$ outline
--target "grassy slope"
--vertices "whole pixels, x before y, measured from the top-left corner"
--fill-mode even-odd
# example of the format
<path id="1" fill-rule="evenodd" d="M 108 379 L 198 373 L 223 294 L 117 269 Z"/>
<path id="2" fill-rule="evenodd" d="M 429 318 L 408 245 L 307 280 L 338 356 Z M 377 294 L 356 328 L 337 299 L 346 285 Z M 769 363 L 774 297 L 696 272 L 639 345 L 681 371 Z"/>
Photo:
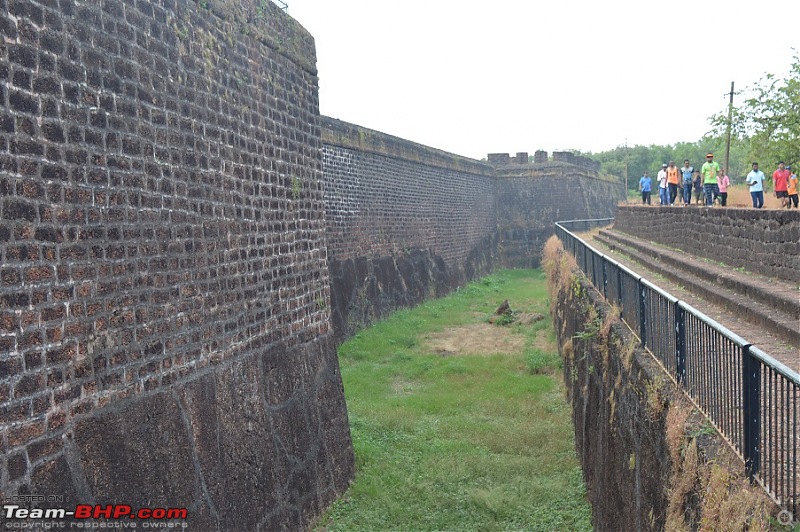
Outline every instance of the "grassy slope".
<path id="1" fill-rule="evenodd" d="M 345 343 L 339 351 L 357 463 L 357 478 L 344 498 L 336 503 L 319 524 L 319 528 L 330 530 L 590 530 L 590 510 L 575 453 L 569 407 L 564 400 L 550 318 L 528 325 L 508 325 L 507 333 L 526 335 L 525 350 L 513 355 L 484 353 L 442 357 L 425 348 L 425 336 L 455 326 L 484 323 L 505 298 L 515 310 L 548 314 L 546 284 L 542 271 L 518 270 L 498 272 L 448 297 L 399 312 Z"/>

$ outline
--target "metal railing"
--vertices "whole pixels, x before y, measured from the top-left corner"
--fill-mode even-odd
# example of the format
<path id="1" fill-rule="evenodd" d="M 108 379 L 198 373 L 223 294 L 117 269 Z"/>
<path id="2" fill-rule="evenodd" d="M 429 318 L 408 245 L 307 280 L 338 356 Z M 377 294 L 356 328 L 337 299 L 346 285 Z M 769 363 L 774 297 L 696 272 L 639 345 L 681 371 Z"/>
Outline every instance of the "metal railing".
<path id="1" fill-rule="evenodd" d="M 597 251 L 569 230 L 586 231 L 594 227 L 611 224 L 612 219 L 557 221 L 555 232 L 565 249 L 573 254 L 579 266 L 606 300 L 619 306 L 622 318 L 651 353 L 727 440 L 743 460 L 747 477 L 760 483 L 777 504 L 798 520 L 800 510 L 798 484 L 798 447 L 800 443 L 800 375 L 747 341 L 684 302 L 679 300 L 623 265 Z"/>

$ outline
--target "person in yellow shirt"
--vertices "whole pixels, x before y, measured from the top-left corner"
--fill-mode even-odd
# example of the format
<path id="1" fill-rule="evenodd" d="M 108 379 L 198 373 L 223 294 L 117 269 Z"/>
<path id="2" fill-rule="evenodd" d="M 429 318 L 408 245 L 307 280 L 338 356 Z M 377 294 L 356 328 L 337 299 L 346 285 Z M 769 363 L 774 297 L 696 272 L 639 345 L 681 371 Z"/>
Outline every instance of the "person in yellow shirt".
<path id="1" fill-rule="evenodd" d="M 788 208 L 798 208 L 798 178 L 796 174 L 791 170 L 791 166 L 785 167 L 792 172 L 788 180 L 787 186 L 788 200 Z"/>
<path id="2" fill-rule="evenodd" d="M 673 205 L 677 196 L 680 183 L 680 175 L 681 177 L 680 169 L 676 167 L 674 161 L 670 160 L 666 170 L 667 174 L 667 180 L 669 199 L 669 204 Z"/>
<path id="3" fill-rule="evenodd" d="M 705 205 L 708 207 L 712 207 L 719 194 L 717 178 L 720 167 L 718 163 L 713 160 L 714 156 L 713 153 L 709 152 L 706 157 L 706 161 L 701 168 L 701 174 L 703 178 L 703 184 L 705 196 Z"/>

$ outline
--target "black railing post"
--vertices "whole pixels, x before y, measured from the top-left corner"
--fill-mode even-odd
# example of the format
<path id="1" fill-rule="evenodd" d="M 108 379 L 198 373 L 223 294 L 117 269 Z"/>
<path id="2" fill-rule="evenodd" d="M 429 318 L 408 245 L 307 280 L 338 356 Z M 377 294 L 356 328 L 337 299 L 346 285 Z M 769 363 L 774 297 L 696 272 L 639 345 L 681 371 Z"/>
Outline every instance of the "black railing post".
<path id="1" fill-rule="evenodd" d="M 676 324 L 675 328 L 676 340 L 676 379 L 679 384 L 685 383 L 686 373 L 686 334 L 685 311 L 677 301 L 675 304 L 675 318 Z"/>
<path id="2" fill-rule="evenodd" d="M 587 279 L 592 277 L 592 275 L 588 274 L 589 270 L 589 262 L 588 251 L 586 243 L 581 239 L 581 245 L 583 257 L 582 266 L 583 271 L 586 275 Z"/>
<path id="3" fill-rule="evenodd" d="M 640 277 L 638 281 L 639 295 L 639 328 L 641 343 L 641 347 L 646 347 L 647 343 L 646 327 L 647 323 L 646 318 L 646 311 L 647 305 L 645 288 Z"/>
<path id="4" fill-rule="evenodd" d="M 603 296 L 608 302 L 608 271 L 606 271 L 606 265 L 609 262 L 603 256 Z"/>
<path id="5" fill-rule="evenodd" d="M 760 441 L 760 366 L 759 361 L 753 359 L 750 353 L 750 344 L 743 346 L 743 401 L 744 431 L 743 453 L 746 474 L 750 480 L 754 480 L 760 469 L 759 445 Z"/>

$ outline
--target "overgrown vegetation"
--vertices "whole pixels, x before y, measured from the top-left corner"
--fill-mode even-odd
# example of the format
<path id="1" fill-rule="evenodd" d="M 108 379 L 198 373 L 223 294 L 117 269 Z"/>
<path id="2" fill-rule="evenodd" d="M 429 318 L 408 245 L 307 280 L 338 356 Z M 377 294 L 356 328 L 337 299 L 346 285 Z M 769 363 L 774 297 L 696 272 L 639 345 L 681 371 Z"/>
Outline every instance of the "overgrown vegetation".
<path id="1" fill-rule="evenodd" d="M 741 462 L 709 426 L 704 417 L 700 415 L 682 397 L 674 397 L 670 402 L 666 426 L 668 446 L 672 463 L 672 475 L 666 528 L 672 530 L 693 530 L 706 531 L 729 530 L 792 530 L 775 523 L 770 516 L 770 502 L 761 488 L 750 484 L 740 472 L 743 468 Z M 710 436 L 702 446 L 698 443 L 701 435 Z M 703 454 L 713 450 L 715 456 L 710 460 Z"/>
<path id="2" fill-rule="evenodd" d="M 557 370 L 560 362 L 550 319 L 494 327 L 485 322 L 504 299 L 521 312 L 547 314 L 548 304 L 544 274 L 537 270 L 503 271 L 467 286 L 451 296 L 402 311 L 360 333 L 340 347 L 339 354 L 357 464 L 356 478 L 346 495 L 331 508 L 318 525 L 318 530 L 591 530 L 591 514 L 574 448 L 570 411 Z M 484 327 L 497 334 L 523 336 L 523 348 L 513 355 L 484 352 L 439 355 L 428 347 L 429 336 L 446 334 L 448 330 L 468 331 L 472 327 Z"/>

